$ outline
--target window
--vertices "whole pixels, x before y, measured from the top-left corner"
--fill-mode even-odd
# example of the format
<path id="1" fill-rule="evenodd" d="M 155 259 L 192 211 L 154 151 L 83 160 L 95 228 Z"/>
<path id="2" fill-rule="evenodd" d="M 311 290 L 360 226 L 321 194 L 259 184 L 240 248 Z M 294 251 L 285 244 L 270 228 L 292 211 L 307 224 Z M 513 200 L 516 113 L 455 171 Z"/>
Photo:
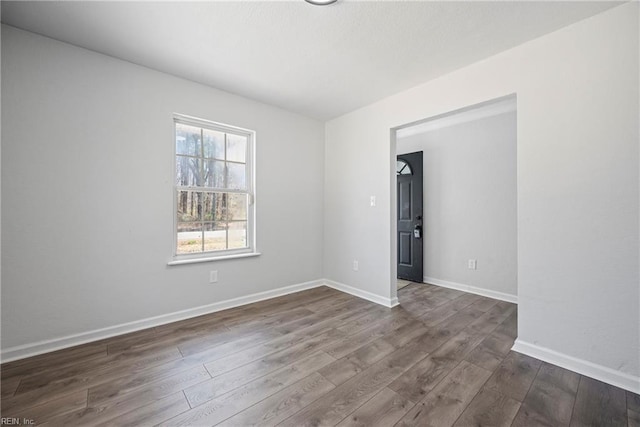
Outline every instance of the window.
<path id="1" fill-rule="evenodd" d="M 410 166 L 406 161 L 399 159 L 401 160 L 397 160 L 396 167 L 397 176 L 398 175 L 411 175 L 412 171 Z"/>
<path id="2" fill-rule="evenodd" d="M 255 232 L 253 174 L 253 148 L 255 132 L 180 115 L 176 115 L 174 119 L 175 125 L 175 249 L 174 254 L 176 258 L 214 258 L 220 256 L 250 253 L 255 251 Z"/>

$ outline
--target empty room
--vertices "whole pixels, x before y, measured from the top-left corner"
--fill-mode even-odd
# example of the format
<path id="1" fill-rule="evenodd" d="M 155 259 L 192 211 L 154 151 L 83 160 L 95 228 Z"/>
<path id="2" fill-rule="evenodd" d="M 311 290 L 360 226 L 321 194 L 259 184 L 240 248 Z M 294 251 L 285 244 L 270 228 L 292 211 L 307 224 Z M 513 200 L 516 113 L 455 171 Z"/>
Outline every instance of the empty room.
<path id="1" fill-rule="evenodd" d="M 256 1 L 148 2 L 106 1 L 1 1 L 0 425 L 110 426 L 640 426 L 640 4 L 636 1 L 468 1 L 267 0 Z"/>

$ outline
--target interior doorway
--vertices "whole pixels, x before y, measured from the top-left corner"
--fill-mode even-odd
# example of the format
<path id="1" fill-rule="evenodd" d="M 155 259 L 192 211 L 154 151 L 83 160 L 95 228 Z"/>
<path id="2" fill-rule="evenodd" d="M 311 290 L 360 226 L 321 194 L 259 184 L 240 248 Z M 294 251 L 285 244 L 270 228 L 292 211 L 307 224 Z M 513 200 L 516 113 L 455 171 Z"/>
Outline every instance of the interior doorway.
<path id="1" fill-rule="evenodd" d="M 391 235 L 392 299 L 405 280 L 464 291 L 507 301 L 515 301 L 517 297 L 517 101 L 514 94 L 425 119 L 392 129 L 391 136 L 391 150 L 393 166 L 391 205 Z M 419 214 L 411 212 L 413 201 L 408 197 L 418 189 L 415 184 L 405 184 L 401 171 L 411 166 L 411 173 L 417 171 L 409 156 L 419 151 L 422 157 L 422 185 L 423 201 Z M 411 271 L 412 267 L 421 264 L 410 258 L 417 250 L 422 250 L 422 272 L 418 274 Z M 409 244 L 418 236 L 421 244 L 418 248 Z"/>

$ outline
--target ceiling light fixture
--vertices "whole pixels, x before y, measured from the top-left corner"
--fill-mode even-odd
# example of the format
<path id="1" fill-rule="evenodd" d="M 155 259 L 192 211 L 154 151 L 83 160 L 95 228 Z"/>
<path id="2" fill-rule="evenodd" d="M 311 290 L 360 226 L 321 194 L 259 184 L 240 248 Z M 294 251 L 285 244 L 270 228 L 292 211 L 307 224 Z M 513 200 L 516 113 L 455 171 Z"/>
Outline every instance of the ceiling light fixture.
<path id="1" fill-rule="evenodd" d="M 324 6 L 329 5 L 337 2 L 337 0 L 304 0 L 308 3 L 313 4 L 311 5 Z"/>

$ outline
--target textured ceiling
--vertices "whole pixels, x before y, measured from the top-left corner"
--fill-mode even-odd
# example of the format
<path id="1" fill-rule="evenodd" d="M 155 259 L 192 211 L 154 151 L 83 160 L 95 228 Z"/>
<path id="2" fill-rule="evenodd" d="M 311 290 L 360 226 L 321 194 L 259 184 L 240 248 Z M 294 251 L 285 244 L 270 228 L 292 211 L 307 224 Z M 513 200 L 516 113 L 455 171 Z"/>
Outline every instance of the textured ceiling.
<path id="1" fill-rule="evenodd" d="M 497 53 L 615 6 L 617 2 L 512 2 L 356 1 L 342 0 L 331 6 L 320 7 L 298 1 L 177 2 L 18 2 L 2 1 L 2 21 L 7 24 L 109 55 L 323 120 L 335 117 Z"/>

